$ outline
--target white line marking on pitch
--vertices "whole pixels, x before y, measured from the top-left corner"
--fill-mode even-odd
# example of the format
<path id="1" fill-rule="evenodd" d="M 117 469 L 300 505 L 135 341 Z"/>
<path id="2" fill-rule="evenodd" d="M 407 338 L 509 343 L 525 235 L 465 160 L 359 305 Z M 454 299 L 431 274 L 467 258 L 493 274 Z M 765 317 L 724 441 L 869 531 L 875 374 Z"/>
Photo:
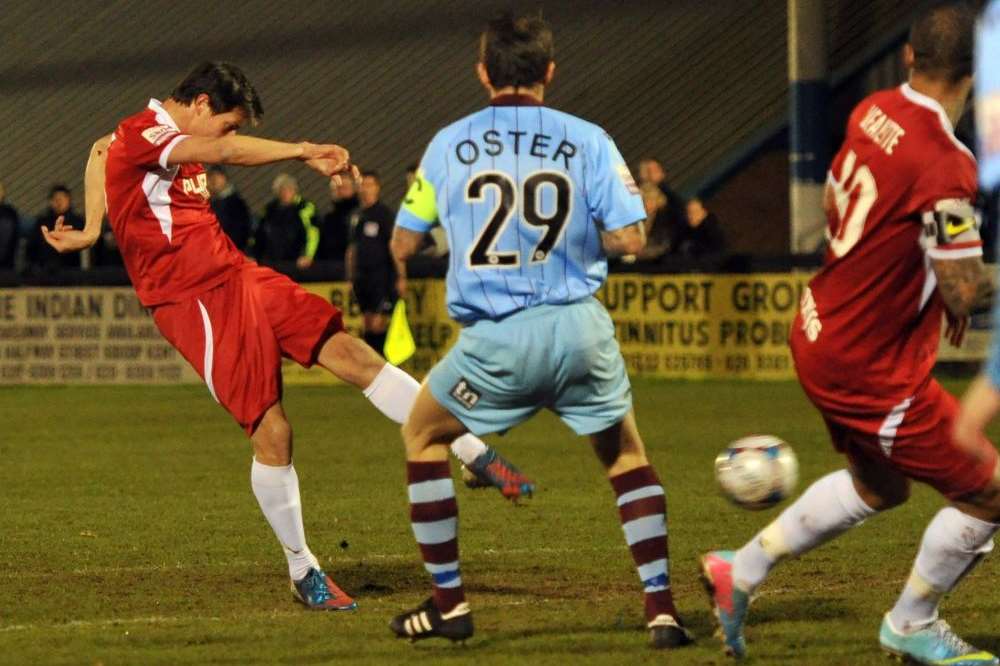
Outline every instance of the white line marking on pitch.
<path id="1" fill-rule="evenodd" d="M 38 629 L 74 629 L 79 628 L 88 629 L 108 627 L 122 625 L 141 625 L 174 624 L 191 621 L 195 622 L 222 621 L 220 617 L 176 617 L 153 616 L 149 617 L 129 618 L 88 621 L 90 620 L 78 620 L 56 624 L 31 624 L 13 625 L 5 627 L 0 627 L 0 633 Z"/>

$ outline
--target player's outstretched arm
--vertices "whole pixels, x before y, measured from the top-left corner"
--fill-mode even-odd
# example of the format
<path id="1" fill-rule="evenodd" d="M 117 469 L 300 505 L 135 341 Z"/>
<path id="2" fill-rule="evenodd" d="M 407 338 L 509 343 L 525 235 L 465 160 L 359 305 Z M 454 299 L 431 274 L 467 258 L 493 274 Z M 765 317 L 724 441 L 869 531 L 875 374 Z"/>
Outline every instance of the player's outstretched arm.
<path id="1" fill-rule="evenodd" d="M 991 275 L 979 256 L 956 259 L 932 259 L 932 264 L 938 283 L 938 290 L 941 295 L 947 309 L 954 317 L 963 318 L 978 310 L 986 309 L 991 303 L 995 289 Z"/>
<path id="2" fill-rule="evenodd" d="M 202 163 L 244 166 L 254 166 L 289 160 L 301 160 L 324 176 L 331 176 L 347 171 L 350 167 L 348 150 L 335 144 L 289 143 L 247 136 L 229 135 L 217 138 L 190 136 L 176 145 L 167 157 L 167 164 Z"/>
<path id="3" fill-rule="evenodd" d="M 58 218 L 52 231 L 42 226 L 42 233 L 46 242 L 60 253 L 79 251 L 93 246 L 100 235 L 104 214 L 106 210 L 105 186 L 105 167 L 107 159 L 107 150 L 113 136 L 109 134 L 98 139 L 92 146 L 86 167 L 85 176 L 85 229 L 77 230 L 63 224 L 63 217 Z"/>
<path id="4" fill-rule="evenodd" d="M 644 248 L 646 244 L 645 226 L 643 220 L 615 230 L 602 232 L 602 245 L 607 255 L 612 257 L 626 255 L 636 254 Z"/>

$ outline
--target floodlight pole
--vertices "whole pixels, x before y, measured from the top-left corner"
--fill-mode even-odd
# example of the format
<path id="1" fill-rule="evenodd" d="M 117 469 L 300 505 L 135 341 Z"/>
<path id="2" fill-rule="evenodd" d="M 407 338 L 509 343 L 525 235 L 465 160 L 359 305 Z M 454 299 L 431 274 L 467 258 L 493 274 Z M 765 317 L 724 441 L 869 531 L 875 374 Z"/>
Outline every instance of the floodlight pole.
<path id="1" fill-rule="evenodd" d="M 790 101 L 789 144 L 790 179 L 790 249 L 792 253 L 812 253 L 823 243 L 825 219 L 823 211 L 823 190 L 828 166 L 829 92 L 827 73 L 824 15 L 824 3 L 820 0 L 788 0 L 788 53 Z"/>

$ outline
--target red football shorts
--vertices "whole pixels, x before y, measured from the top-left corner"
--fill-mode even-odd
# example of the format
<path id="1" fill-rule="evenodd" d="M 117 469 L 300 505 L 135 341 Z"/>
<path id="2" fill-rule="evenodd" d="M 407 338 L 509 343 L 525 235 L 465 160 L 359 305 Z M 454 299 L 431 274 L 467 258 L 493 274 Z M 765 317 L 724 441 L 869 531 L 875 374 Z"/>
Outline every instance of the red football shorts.
<path id="1" fill-rule="evenodd" d="M 807 362 L 800 362 L 796 365 L 801 383 L 807 395 L 823 414 L 835 448 L 859 464 L 884 461 L 911 479 L 928 484 L 952 501 L 979 491 L 991 480 L 997 467 L 998 453 L 986 437 L 981 440 L 980 457 L 976 458 L 956 446 L 952 438 L 952 429 L 959 407 L 957 400 L 930 376 L 911 395 L 894 398 L 870 396 L 842 387 L 825 386 L 811 380 Z"/>
<path id="2" fill-rule="evenodd" d="M 305 290 L 286 276 L 248 261 L 225 282 L 189 300 L 155 307 L 151 314 L 161 333 L 184 357 L 205 381 L 211 394 L 251 436 L 268 408 L 280 401 L 282 393 L 281 358 L 290 358 L 305 367 L 313 366 L 323 344 L 337 332 L 343 330 L 342 313 L 326 300 Z"/>

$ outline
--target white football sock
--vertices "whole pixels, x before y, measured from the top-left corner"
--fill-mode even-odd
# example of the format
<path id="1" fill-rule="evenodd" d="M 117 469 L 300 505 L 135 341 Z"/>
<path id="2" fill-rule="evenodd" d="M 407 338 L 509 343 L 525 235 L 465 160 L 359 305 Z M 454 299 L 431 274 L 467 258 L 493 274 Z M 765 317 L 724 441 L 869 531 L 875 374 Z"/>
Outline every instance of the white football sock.
<path id="1" fill-rule="evenodd" d="M 404 371 L 390 364 L 386 363 L 372 382 L 363 392 L 373 405 L 387 417 L 396 423 L 403 424 L 411 411 L 420 387 L 419 383 Z"/>
<path id="2" fill-rule="evenodd" d="M 288 561 L 289 573 L 292 580 L 299 580 L 307 574 L 310 568 L 320 568 L 317 560 L 306 545 L 297 475 L 293 466 L 270 466 L 261 464 L 254 459 L 251 470 L 251 485 L 263 513 L 282 546 Z"/>
<path id="3" fill-rule="evenodd" d="M 840 470 L 817 480 L 790 506 L 775 520 L 736 553 L 733 566 L 734 585 L 751 594 L 761 584 L 775 564 L 786 557 L 800 555 L 843 533 L 876 513 L 864 502 L 855 489 L 851 475 L 847 470 Z"/>
<path id="4" fill-rule="evenodd" d="M 947 507 L 938 512 L 925 531 L 919 552 L 907 583 L 899 599 L 889 615 L 895 629 L 904 633 L 915 631 L 936 621 L 938 616 L 938 607 L 941 597 L 954 588 L 964 575 L 970 571 L 981 559 L 993 549 L 992 536 L 1000 529 L 1000 525 L 983 521 L 964 513 L 953 507 Z"/>
<path id="5" fill-rule="evenodd" d="M 454 441 L 451 445 L 451 450 L 454 455 L 467 465 L 471 464 L 477 458 L 487 450 L 487 445 L 481 440 L 470 433 L 466 433 Z"/>
<path id="6" fill-rule="evenodd" d="M 404 371 L 390 364 L 386 363 L 373 381 L 363 392 L 373 405 L 387 417 L 399 424 L 404 423 L 412 408 L 421 385 Z M 451 446 L 452 453 L 464 463 L 469 464 L 488 448 L 486 444 L 472 434 L 466 434 L 455 440 Z"/>

